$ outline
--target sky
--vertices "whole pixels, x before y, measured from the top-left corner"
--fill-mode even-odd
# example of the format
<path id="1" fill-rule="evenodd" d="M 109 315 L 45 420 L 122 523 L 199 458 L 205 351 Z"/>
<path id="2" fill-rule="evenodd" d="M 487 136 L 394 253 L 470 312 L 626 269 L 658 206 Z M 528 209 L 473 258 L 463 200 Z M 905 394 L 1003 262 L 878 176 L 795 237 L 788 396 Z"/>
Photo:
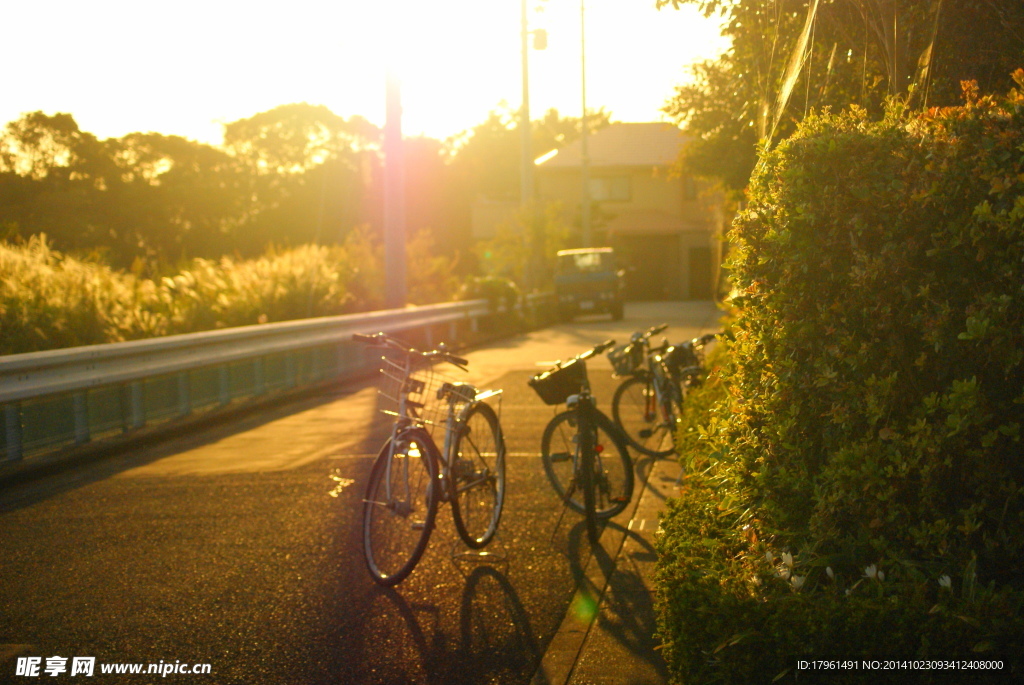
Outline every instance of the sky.
<path id="1" fill-rule="evenodd" d="M 0 126 L 30 111 L 72 113 L 80 128 L 103 138 L 150 131 L 221 144 L 223 125 L 291 102 L 324 105 L 340 116 L 360 115 L 381 126 L 385 119 L 385 75 L 390 67 L 402 79 L 402 133 L 444 139 L 466 131 L 503 106 L 517 111 L 522 101 L 522 62 L 520 46 L 521 0 L 290 0 L 273 4 L 232 0 L 179 0 L 170 4 L 141 0 L 56 1 L 7 3 L 3 11 L 5 68 L 0 74 Z M 727 46 L 715 21 L 702 18 L 693 8 L 655 10 L 654 0 L 585 0 L 586 94 L 588 109 L 603 107 L 618 121 L 664 121 L 660 110 L 695 61 L 716 58 Z M 529 53 L 530 110 L 535 120 L 552 107 L 565 116 L 580 116 L 581 106 L 580 0 L 528 0 L 528 27 L 547 31 L 548 48 Z"/>

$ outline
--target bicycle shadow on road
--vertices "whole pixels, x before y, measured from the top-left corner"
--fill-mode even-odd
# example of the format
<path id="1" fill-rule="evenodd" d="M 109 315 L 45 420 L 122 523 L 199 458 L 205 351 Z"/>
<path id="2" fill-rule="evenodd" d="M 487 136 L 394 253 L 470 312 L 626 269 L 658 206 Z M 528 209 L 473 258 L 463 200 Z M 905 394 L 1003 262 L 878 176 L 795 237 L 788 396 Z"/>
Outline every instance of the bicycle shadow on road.
<path id="1" fill-rule="evenodd" d="M 641 535 L 613 521 L 606 524 L 601 540 L 606 542 L 610 528 L 614 548 L 611 553 L 601 544 L 591 546 L 587 539 L 585 522 L 581 522 L 572 528 L 569 537 L 570 548 L 579 552 L 569 555 L 572 573 L 577 580 L 579 591 L 571 609 L 580 619 L 593 621 L 587 640 L 599 646 L 586 652 L 607 659 L 609 654 L 628 654 L 629 658 L 643 660 L 667 682 L 668 674 L 667 667 L 657 648 L 659 644 L 655 636 L 657 621 L 653 595 L 644 579 L 651 577 L 658 555 L 650 542 Z"/>
<path id="2" fill-rule="evenodd" d="M 374 636 L 366 643 L 364 652 L 339 674 L 345 682 L 357 682 L 394 684 L 423 683 L 427 684 L 513 682 L 523 681 L 523 674 L 535 670 L 542 656 L 541 648 L 534 637 L 528 614 L 515 589 L 504 574 L 492 565 L 475 566 L 466 579 L 458 610 L 458 622 L 438 602 L 409 600 L 398 590 L 391 588 L 375 588 L 364 613 L 366 634 Z"/>

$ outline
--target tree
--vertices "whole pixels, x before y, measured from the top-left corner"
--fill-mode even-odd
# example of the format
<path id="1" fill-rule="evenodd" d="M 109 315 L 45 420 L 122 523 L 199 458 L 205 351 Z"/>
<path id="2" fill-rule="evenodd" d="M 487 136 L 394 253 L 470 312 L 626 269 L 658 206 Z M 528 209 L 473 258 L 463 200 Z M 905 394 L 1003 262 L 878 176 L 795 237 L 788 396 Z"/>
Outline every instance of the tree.
<path id="1" fill-rule="evenodd" d="M 732 38 L 732 47 L 719 60 L 694 66 L 694 83 L 678 87 L 664 110 L 698 140 L 685 154 L 684 163 L 692 173 L 720 178 L 734 191 L 744 188 L 757 155 L 754 148 L 758 139 L 778 140 L 790 134 L 810 109 L 828 107 L 837 109 L 856 104 L 879 116 L 886 96 L 900 96 L 914 105 L 951 105 L 957 102 L 962 80 L 974 80 L 987 92 L 1009 85 L 1008 76 L 1024 51 L 1024 6 L 1017 0 L 965 0 L 956 3 L 929 0 L 658 0 L 659 7 L 693 4 L 707 16 L 718 15 L 724 18 L 723 34 Z"/>
<path id="2" fill-rule="evenodd" d="M 131 247 L 142 248 L 149 258 L 171 263 L 190 256 L 213 257 L 229 252 L 237 239 L 239 220 L 246 204 L 243 172 L 236 161 L 222 150 L 177 136 L 169 136 L 153 133 L 133 133 L 107 143 L 109 152 L 119 172 L 120 182 L 108 184 L 106 198 L 97 209 L 110 228 L 110 238 L 122 244 L 129 255 L 139 254 Z"/>
<path id="3" fill-rule="evenodd" d="M 491 112 L 485 121 L 447 141 L 446 205 L 445 216 L 449 218 L 446 226 L 450 243 L 467 245 L 471 242 L 472 206 L 478 198 L 516 202 L 520 199 L 521 138 L 517 128 L 517 113 L 507 108 Z M 556 109 L 549 109 L 541 119 L 531 121 L 532 149 L 539 155 L 572 142 L 581 135 L 581 118 L 562 117 Z M 587 113 L 588 130 L 592 132 L 609 125 L 611 114 L 601 108 Z M 477 266 L 467 262 L 467 267 Z"/>
<path id="4" fill-rule="evenodd" d="M 47 234 L 55 246 L 64 251 L 105 253 L 113 264 L 126 267 L 141 257 L 151 262 L 172 263 L 188 255 L 217 256 L 230 247 L 228 235 L 242 210 L 244 194 L 237 162 L 220 150 L 175 136 L 136 133 L 101 141 L 91 134 L 80 130 L 72 115 L 34 112 L 8 124 L 0 141 L 0 215 L 5 223 L 19 225 L 19 234 Z"/>
<path id="5" fill-rule="evenodd" d="M 91 134 L 81 131 L 71 114 L 59 113 L 51 116 L 38 111 L 26 114 L 5 126 L 0 142 L 0 218 L 4 224 L 18 224 L 21 232 L 50 234 L 62 248 L 81 249 L 96 245 L 105 228 L 93 218 L 98 195 L 112 183 L 117 182 L 117 173 L 111 164 L 105 146 Z"/>
<path id="6" fill-rule="evenodd" d="M 380 136 L 379 129 L 357 115 L 347 120 L 325 107 L 299 103 L 281 106 L 225 125 L 225 150 L 245 167 L 251 201 L 248 213 L 242 220 L 248 239 L 242 249 L 245 254 L 261 251 L 266 244 L 294 245 L 323 240 L 338 241 L 343 231 L 360 221 L 369 167 L 374 164 Z"/>
<path id="7" fill-rule="evenodd" d="M 500 226 L 492 239 L 479 243 L 476 247 L 476 253 L 481 265 L 481 270 L 485 276 L 508 278 L 518 284 L 530 284 L 539 289 L 551 288 L 557 251 L 567 247 L 570 229 L 563 221 L 561 207 L 553 203 L 545 206 L 533 204 L 521 209 L 512 220 Z M 542 260 L 535 262 L 535 255 L 542 255 Z"/>

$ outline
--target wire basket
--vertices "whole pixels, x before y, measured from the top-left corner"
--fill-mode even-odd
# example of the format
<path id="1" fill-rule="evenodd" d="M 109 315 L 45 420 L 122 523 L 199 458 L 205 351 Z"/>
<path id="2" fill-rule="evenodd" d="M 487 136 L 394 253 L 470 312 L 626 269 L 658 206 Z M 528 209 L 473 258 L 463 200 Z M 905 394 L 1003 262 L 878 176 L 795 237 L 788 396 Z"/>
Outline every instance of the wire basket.
<path id="1" fill-rule="evenodd" d="M 704 354 L 702 348 L 694 345 L 691 340 L 669 348 L 665 354 L 665 359 L 666 363 L 670 369 L 677 370 L 692 366 L 702 366 Z"/>
<path id="2" fill-rule="evenodd" d="M 547 405 L 556 405 L 565 402 L 569 396 L 580 392 L 587 381 L 587 375 L 585 363 L 575 359 L 562 366 L 551 369 L 531 378 L 529 384 Z"/>
<path id="3" fill-rule="evenodd" d="M 623 376 L 632 374 L 640 368 L 643 364 L 643 358 L 644 352 L 642 344 L 637 343 L 617 346 L 608 352 L 607 356 L 613 366 L 614 374 L 618 376 Z"/>
<path id="4" fill-rule="evenodd" d="M 405 360 L 396 361 L 384 357 L 382 363 L 379 390 L 379 408 L 383 413 L 404 418 L 426 427 L 433 434 L 433 427 L 444 424 L 448 415 L 450 402 L 454 402 L 456 413 L 461 405 L 473 401 L 473 393 L 462 390 L 471 387 L 460 383 L 455 378 L 439 372 L 429 365 L 408 367 Z"/>

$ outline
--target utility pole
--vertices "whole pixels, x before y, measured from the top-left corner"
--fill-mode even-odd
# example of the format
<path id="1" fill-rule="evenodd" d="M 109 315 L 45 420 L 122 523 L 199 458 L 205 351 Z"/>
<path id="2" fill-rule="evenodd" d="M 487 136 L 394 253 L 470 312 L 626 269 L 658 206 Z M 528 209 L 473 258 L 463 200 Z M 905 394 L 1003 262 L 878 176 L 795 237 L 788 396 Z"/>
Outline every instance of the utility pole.
<path id="1" fill-rule="evenodd" d="M 547 35 L 545 30 L 541 29 L 530 32 L 528 24 L 527 0 L 521 0 L 521 48 L 522 70 L 522 104 L 520 112 L 519 125 L 521 141 L 521 181 L 520 214 L 525 224 L 524 228 L 528 254 L 528 262 L 525 274 L 525 286 L 528 291 L 537 290 L 542 284 L 544 258 L 543 251 L 545 241 L 538 224 L 540 220 L 534 204 L 536 196 L 532 147 L 532 130 L 530 117 L 528 64 L 529 40 L 532 33 L 534 40 L 534 49 L 541 50 L 546 49 Z"/>
<path id="2" fill-rule="evenodd" d="M 581 0 L 580 5 L 581 29 L 581 81 L 582 103 L 581 130 L 581 179 L 582 183 L 581 202 L 582 247 L 591 247 L 592 240 L 591 231 L 591 200 L 589 182 L 589 164 L 586 95 L 585 23 L 585 0 Z"/>
<path id="3" fill-rule="evenodd" d="M 406 305 L 406 266 L 404 182 L 404 161 L 401 125 L 401 110 L 400 81 L 394 70 L 389 69 L 386 78 L 386 115 L 384 135 L 385 178 L 384 193 L 384 246 L 385 302 L 387 308 L 400 308 Z"/>
<path id="4" fill-rule="evenodd" d="M 522 75 L 522 103 L 519 123 L 521 142 L 521 206 L 525 209 L 532 201 L 534 196 L 532 148 L 530 118 L 528 65 L 529 35 L 527 13 L 527 0 L 521 0 L 521 43 Z"/>

